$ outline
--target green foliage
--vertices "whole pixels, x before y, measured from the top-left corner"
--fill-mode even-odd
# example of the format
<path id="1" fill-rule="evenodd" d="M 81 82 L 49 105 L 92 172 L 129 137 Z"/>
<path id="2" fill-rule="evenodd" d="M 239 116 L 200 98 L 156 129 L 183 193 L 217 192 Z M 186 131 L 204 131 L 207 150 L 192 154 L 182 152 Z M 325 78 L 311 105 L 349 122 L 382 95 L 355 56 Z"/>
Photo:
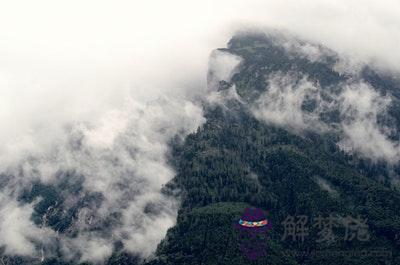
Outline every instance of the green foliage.
<path id="1" fill-rule="evenodd" d="M 183 190 L 183 207 L 179 214 L 177 226 L 169 230 L 167 237 L 160 245 L 157 254 L 157 259 L 149 264 L 249 264 L 239 251 L 235 232 L 232 225 L 248 205 L 269 210 L 269 217 L 273 225 L 270 235 L 268 257 L 253 264 L 338 264 L 381 264 L 382 259 L 335 256 L 323 259 L 317 255 L 305 255 L 297 257 L 291 257 L 287 254 L 288 250 L 310 253 L 317 250 L 339 251 L 344 250 L 365 250 L 383 247 L 392 251 L 393 255 L 399 255 L 399 248 L 393 235 L 400 233 L 400 224 L 398 214 L 400 207 L 400 194 L 379 182 L 362 174 L 365 170 L 354 163 L 354 159 L 345 154 L 336 147 L 334 136 L 305 133 L 301 135 L 292 134 L 285 130 L 263 124 L 243 112 L 239 116 L 216 108 L 207 112 L 207 123 L 194 134 L 190 135 L 183 145 L 175 146 L 174 156 L 177 160 L 177 173 L 175 184 Z M 368 218 L 369 231 L 372 239 L 367 242 L 346 242 L 339 240 L 334 244 L 328 246 L 317 244 L 317 229 L 310 227 L 310 235 L 303 243 L 282 241 L 283 229 L 281 222 L 289 215 L 306 215 L 311 219 L 319 215 L 326 216 L 330 214 L 344 217 L 348 215 Z M 321 188 L 317 180 L 319 178 L 326 180 L 336 192 L 335 194 Z"/>

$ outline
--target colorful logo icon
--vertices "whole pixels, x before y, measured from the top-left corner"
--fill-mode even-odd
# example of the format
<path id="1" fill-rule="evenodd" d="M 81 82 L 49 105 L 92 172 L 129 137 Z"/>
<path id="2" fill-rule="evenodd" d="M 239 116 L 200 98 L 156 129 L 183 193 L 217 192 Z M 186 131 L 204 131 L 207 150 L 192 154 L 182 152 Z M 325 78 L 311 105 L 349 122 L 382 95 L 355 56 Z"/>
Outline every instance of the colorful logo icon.
<path id="1" fill-rule="evenodd" d="M 267 232 L 272 226 L 270 222 L 266 217 L 265 213 L 262 209 L 258 208 L 253 208 L 247 207 L 244 212 L 240 219 L 233 225 L 239 234 L 239 247 L 244 256 L 250 260 L 256 260 L 262 257 L 266 256 L 267 242 Z"/>

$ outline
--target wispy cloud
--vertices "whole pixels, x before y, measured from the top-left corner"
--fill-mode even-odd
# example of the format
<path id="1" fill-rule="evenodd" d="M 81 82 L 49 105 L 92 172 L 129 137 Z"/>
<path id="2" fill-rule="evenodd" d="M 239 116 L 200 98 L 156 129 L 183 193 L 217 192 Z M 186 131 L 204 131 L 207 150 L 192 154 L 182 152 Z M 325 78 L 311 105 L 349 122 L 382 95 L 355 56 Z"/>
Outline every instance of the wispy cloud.
<path id="1" fill-rule="evenodd" d="M 331 130 L 339 133 L 342 139 L 337 146 L 348 152 L 353 152 L 375 160 L 384 160 L 390 163 L 398 163 L 400 156 L 400 143 L 390 138 L 390 133 L 396 129 L 387 124 L 379 123 L 379 117 L 383 115 L 387 117 L 389 113 L 387 111 L 392 101 L 390 95 L 383 95 L 370 85 L 362 81 L 355 82 L 351 81 L 339 84 L 341 92 L 337 94 L 325 89 L 324 94 L 329 95 L 329 102 L 321 96 L 322 88 L 310 81 L 305 76 L 300 79 L 289 75 L 275 74 L 268 78 L 269 85 L 252 106 L 252 111 L 255 117 L 265 122 L 300 132 L 306 130 L 310 130 L 321 133 Z M 321 114 L 332 112 L 337 110 L 340 114 L 340 122 L 326 123 L 321 118 Z M 311 103 L 312 109 L 302 108 Z"/>
<path id="2" fill-rule="evenodd" d="M 3 1 L 0 5 L 0 141 L 0 196 L 5 203 L 0 203 L 0 245 L 6 245 L 6 252 L 37 256 L 40 251 L 34 247 L 42 245 L 46 256 L 52 253 L 52 240 L 61 242 L 65 257 L 78 253 L 82 260 L 99 260 L 110 254 L 113 240 L 121 240 L 129 251 L 149 255 L 175 219 L 177 202 L 160 193 L 161 187 L 176 174 L 167 163 L 168 141 L 177 135 L 183 136 L 195 130 L 203 121 L 201 110 L 197 105 L 197 99 L 208 97 L 206 76 L 210 51 L 217 47 L 223 47 L 233 32 L 253 26 L 286 29 L 309 40 L 324 44 L 360 62 L 372 62 L 383 67 L 398 70 L 400 53 L 396 53 L 400 39 L 400 6 L 396 0 L 381 1 L 367 0 L 362 5 L 356 0 L 338 1 L 273 1 L 265 0 L 185 1 L 181 0 L 163 1 L 83 1 L 72 0 L 64 3 L 49 0 L 27 1 Z M 72 207 L 87 194 L 101 194 L 101 205 L 89 204 L 82 208 L 71 223 L 78 236 L 74 238 L 33 223 L 29 217 L 39 201 L 24 203 L 17 198 L 23 191 L 28 190 L 34 181 L 58 186 L 63 176 L 60 172 L 74 172 L 69 175 L 70 181 L 83 181 L 83 190 L 76 194 L 63 191 L 64 208 Z M 260 119 L 282 125 L 288 124 L 302 128 L 318 122 L 315 113 L 296 112 L 301 109 L 301 101 L 309 97 L 319 100 L 318 87 L 303 79 L 297 86 L 281 77 L 272 82 L 269 97 L 261 98 L 258 107 Z M 382 157 L 396 157 L 398 147 L 387 139 L 383 130 L 374 121 L 374 115 L 358 111 L 352 122 L 342 124 L 347 137 L 346 143 L 363 152 L 377 149 Z M 211 63 L 219 79 L 230 78 L 232 68 L 239 62 L 238 58 L 224 55 Z M 296 44 L 288 49 L 299 49 L 311 60 L 321 59 L 321 50 L 314 46 Z M 107 234 L 89 229 L 111 215 L 119 216 Z M 356 135 L 361 130 L 366 140 L 375 140 L 378 146 L 370 147 L 361 146 Z M 365 108 L 346 99 L 352 95 L 348 92 L 342 95 L 342 106 L 353 109 Z M 228 97 L 240 99 L 232 86 L 228 93 Z M 352 63 L 337 66 L 347 72 L 353 67 Z M 381 105 L 372 102 L 369 107 L 381 109 Z M 152 207 L 157 209 L 157 215 L 148 210 Z"/>
<path id="3" fill-rule="evenodd" d="M 0 207 L 1 215 L 0 222 L 1 244 L 6 246 L 6 253 L 38 256 L 38 241 L 43 245 L 56 241 L 61 243 L 65 258 L 81 257 L 81 260 L 100 261 L 112 252 L 114 242 L 121 241 L 127 251 L 146 257 L 152 253 L 169 228 L 174 224 L 179 203 L 175 198 L 168 197 L 161 192 L 162 186 L 173 178 L 174 172 L 167 162 L 168 142 L 175 137 L 182 137 L 192 132 L 204 122 L 201 108 L 188 101 L 164 97 L 145 104 L 129 101 L 124 110 L 110 110 L 98 122 L 74 124 L 66 131 L 62 140 L 57 139 L 53 144 L 51 149 L 39 149 L 44 151 L 40 153 L 36 151 L 7 168 L 6 173 L 14 177 L 6 184 L 6 190 L 12 187 L 17 187 Z M 57 186 L 66 177 L 71 180 L 77 176 L 83 176 L 83 189 L 71 194 L 67 193 L 61 195 L 64 199 L 58 207 L 66 209 L 73 207 L 80 207 L 69 229 L 75 233 L 57 233 L 45 225 L 38 227 L 31 220 L 32 208 L 38 201 L 26 205 L 18 200 L 22 189 L 35 181 L 39 181 Z M 101 194 L 101 199 L 96 203 L 78 206 L 77 201 L 86 194 Z M 60 172 L 74 172 L 69 175 L 60 177 Z M 117 216 L 114 221 L 106 223 L 113 215 Z M 107 225 L 107 232 L 101 231 Z M 4 191 L 1 196 L 6 196 Z"/>
<path id="4" fill-rule="evenodd" d="M 255 117 L 262 120 L 279 126 L 288 127 L 299 130 L 303 130 L 309 128 L 322 129 L 322 124 L 319 120 L 319 108 L 308 112 L 303 110 L 303 105 L 307 100 L 314 101 L 317 107 L 321 104 L 321 101 L 319 93 L 319 88 L 305 78 L 297 81 L 289 75 L 275 74 L 268 79 L 268 88 L 266 88 L 266 92 L 261 95 L 252 108 Z"/>
<path id="5" fill-rule="evenodd" d="M 400 157 L 400 150 L 399 143 L 389 139 L 388 133 L 391 129 L 387 126 L 378 124 L 378 115 L 383 114 L 387 115 L 387 109 L 390 104 L 391 100 L 389 96 L 382 96 L 372 87 L 364 83 L 358 83 L 350 86 L 346 86 L 339 98 L 342 116 L 343 116 L 342 126 L 345 137 L 339 145 L 346 150 L 352 150 L 357 151 L 366 156 L 375 159 L 384 159 L 396 164 Z"/>

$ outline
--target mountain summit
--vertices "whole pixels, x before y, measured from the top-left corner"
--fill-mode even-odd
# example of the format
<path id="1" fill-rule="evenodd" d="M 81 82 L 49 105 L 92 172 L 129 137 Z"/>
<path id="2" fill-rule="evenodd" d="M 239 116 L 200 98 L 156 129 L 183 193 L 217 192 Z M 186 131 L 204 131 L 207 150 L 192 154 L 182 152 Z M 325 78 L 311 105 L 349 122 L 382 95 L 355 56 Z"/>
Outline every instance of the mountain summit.
<path id="1" fill-rule="evenodd" d="M 356 64 L 326 48 L 278 33 L 265 34 L 244 34 L 233 37 L 226 48 L 215 50 L 210 60 L 223 62 L 210 64 L 209 83 L 212 98 L 205 108 L 207 121 L 197 132 L 188 136 L 185 141 L 174 145 L 173 159 L 178 173 L 169 188 L 181 190 L 182 205 L 176 226 L 169 231 L 165 240 L 158 246 L 156 259 L 148 264 L 249 264 L 239 247 L 242 239 L 232 226 L 248 207 L 266 210 L 272 225 L 267 241 L 266 255 L 251 264 L 400 264 L 400 218 L 399 165 L 400 83 L 396 77 L 362 64 Z M 356 224 L 357 234 L 349 235 Z M 220 74 L 228 69 L 231 74 Z"/>

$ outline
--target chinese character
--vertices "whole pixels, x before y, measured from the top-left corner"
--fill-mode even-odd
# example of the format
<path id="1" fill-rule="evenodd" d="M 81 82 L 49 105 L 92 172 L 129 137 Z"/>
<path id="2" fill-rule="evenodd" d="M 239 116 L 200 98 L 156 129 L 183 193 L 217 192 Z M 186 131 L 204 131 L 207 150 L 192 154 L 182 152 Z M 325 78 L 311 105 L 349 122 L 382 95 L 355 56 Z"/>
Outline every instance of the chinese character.
<path id="1" fill-rule="evenodd" d="M 309 229 L 307 225 L 308 219 L 308 217 L 304 215 L 300 215 L 295 217 L 298 219 L 296 222 L 294 217 L 292 216 L 287 216 L 287 217 L 282 223 L 284 227 L 284 234 L 281 240 L 284 241 L 287 237 L 291 237 L 292 241 L 297 241 L 295 240 L 299 239 L 304 242 L 305 237 L 308 236 L 308 231 Z"/>
<path id="2" fill-rule="evenodd" d="M 352 241 L 355 237 L 356 239 L 356 236 L 359 241 L 367 241 L 371 238 L 370 237 L 368 230 L 367 219 L 364 220 L 360 218 L 360 215 L 358 218 L 354 218 L 350 216 L 348 216 L 344 218 L 344 225 L 346 229 L 345 231 L 345 235 L 344 240 L 347 241 Z"/>
<path id="3" fill-rule="evenodd" d="M 324 242 L 325 242 L 329 244 L 334 242 L 336 237 L 335 236 L 333 230 L 334 225 L 336 227 L 337 225 L 335 221 L 336 220 L 333 216 L 329 215 L 329 217 L 323 217 L 319 215 L 315 220 L 314 227 L 318 227 L 316 228 L 321 229 L 318 233 L 319 237 L 320 238 L 315 241 L 319 243 Z"/>

